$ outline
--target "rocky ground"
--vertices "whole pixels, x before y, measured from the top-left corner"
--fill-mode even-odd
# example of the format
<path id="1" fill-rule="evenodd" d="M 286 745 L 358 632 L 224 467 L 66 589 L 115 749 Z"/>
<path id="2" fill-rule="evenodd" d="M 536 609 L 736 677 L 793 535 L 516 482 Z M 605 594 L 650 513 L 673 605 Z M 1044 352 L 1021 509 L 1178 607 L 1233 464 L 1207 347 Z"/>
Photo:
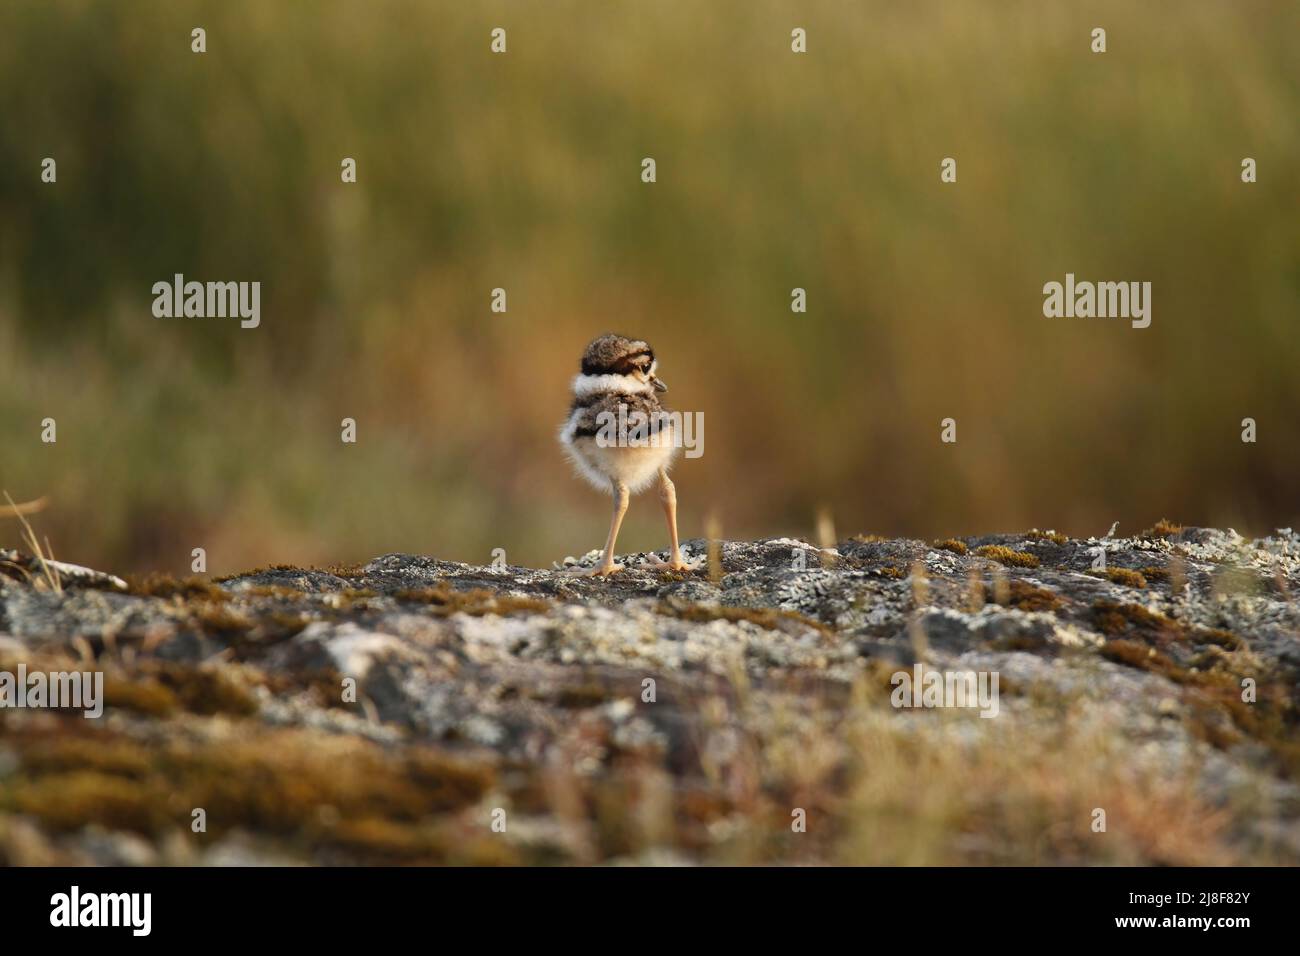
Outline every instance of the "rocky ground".
<path id="1" fill-rule="evenodd" d="M 1141 535 L 1082 541 L 1044 531 L 936 542 L 857 537 L 824 551 L 796 539 L 719 543 L 698 572 L 662 573 L 633 554 L 624 573 L 604 581 L 553 570 L 479 567 L 395 553 L 354 568 L 260 570 L 222 580 L 118 579 L 0 550 L 0 671 L 103 670 L 107 705 L 98 720 L 69 711 L 0 709 L 0 864 L 436 863 L 1293 864 L 1300 862 L 1300 638 L 1300 536 L 1286 529 L 1264 539 L 1163 524 Z M 997 716 L 967 707 L 896 708 L 894 674 L 930 670 L 998 675 Z"/>

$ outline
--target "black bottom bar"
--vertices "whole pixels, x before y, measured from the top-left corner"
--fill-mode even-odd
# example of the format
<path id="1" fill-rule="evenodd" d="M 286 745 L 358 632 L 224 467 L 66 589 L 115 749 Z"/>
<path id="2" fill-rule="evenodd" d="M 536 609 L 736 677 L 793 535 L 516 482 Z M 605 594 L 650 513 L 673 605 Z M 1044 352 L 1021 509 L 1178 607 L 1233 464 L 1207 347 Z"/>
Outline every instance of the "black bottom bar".
<path id="1" fill-rule="evenodd" d="M 1024 932 L 1051 931 L 1054 939 L 1116 937 L 1184 939 L 1194 934 L 1229 944 L 1261 931 L 1275 933 L 1290 925 L 1296 873 L 1287 869 L 573 869 L 542 870 L 384 869 L 16 869 L 0 870 L 0 892 L 6 940 L 69 937 L 202 943 L 283 940 L 332 944 L 406 938 L 481 938 L 495 945 L 512 935 L 525 942 L 671 938 L 690 927 L 689 937 L 762 940 L 849 930 L 865 942 L 905 931 L 907 938 L 993 940 Z"/>

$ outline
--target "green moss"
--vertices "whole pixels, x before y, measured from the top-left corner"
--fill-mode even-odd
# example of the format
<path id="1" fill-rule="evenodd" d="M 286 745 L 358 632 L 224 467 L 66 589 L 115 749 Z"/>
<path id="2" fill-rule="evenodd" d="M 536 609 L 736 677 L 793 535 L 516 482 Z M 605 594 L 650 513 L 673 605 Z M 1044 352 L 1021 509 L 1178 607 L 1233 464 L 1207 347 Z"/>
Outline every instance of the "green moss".
<path id="1" fill-rule="evenodd" d="M 1023 568 L 1035 568 L 1039 566 L 1039 559 L 1035 556 L 1026 552 L 1021 552 L 999 545 L 984 545 L 975 550 L 976 555 L 994 560 L 1005 566 Z"/>

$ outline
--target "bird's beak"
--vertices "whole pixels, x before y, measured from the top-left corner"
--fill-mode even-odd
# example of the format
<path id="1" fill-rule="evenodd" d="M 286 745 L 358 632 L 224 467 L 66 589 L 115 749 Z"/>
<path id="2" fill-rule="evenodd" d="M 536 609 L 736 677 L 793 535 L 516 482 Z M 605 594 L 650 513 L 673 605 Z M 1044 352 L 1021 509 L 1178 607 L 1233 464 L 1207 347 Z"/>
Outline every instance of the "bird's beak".
<path id="1" fill-rule="evenodd" d="M 665 392 L 669 389 L 664 382 L 657 378 L 651 380 L 655 389 L 655 390 L 661 392 Z"/>

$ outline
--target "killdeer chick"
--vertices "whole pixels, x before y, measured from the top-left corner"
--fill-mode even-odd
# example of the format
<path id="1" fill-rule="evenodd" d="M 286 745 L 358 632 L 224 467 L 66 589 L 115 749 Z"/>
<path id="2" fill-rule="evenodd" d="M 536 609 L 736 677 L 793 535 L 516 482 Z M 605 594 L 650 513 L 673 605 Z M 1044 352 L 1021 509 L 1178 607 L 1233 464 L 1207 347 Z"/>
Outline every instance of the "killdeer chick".
<path id="1" fill-rule="evenodd" d="M 598 489 L 613 494 L 613 514 L 602 559 L 595 568 L 580 573 L 601 577 L 623 569 L 614 560 L 616 539 L 631 496 L 656 481 L 669 530 L 670 546 L 668 561 L 649 556 L 655 566 L 673 570 L 690 570 L 697 566 L 683 560 L 678 541 L 675 488 L 667 473 L 678 447 L 673 423 L 658 398 L 668 387 L 656 377 L 657 365 L 653 350 L 646 342 L 608 333 L 593 340 L 583 354 L 580 374 L 572 381 L 573 400 L 568 418 L 560 430 L 560 442 L 581 476 Z"/>

